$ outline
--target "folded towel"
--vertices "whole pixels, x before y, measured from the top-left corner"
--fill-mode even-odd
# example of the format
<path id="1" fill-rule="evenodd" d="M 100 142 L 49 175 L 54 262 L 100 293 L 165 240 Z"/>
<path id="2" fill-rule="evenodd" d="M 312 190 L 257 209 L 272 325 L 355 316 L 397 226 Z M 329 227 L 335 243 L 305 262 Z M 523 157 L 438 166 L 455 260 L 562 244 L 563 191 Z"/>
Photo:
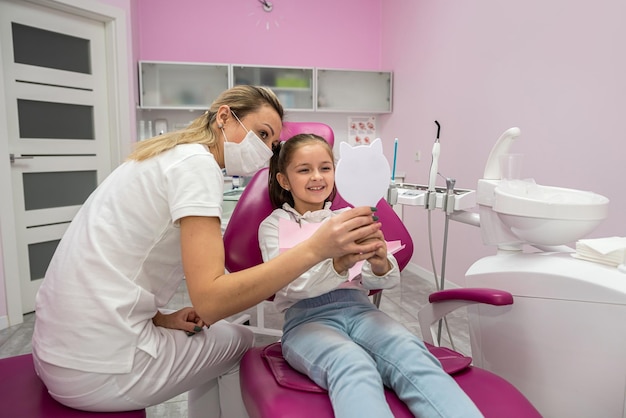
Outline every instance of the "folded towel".
<path id="1" fill-rule="evenodd" d="M 589 239 L 585 239 L 577 241 L 576 246 L 576 253 L 572 255 L 577 258 L 609 265 L 613 266 L 617 266 L 621 264 L 626 264 L 626 237 L 607 237 L 609 238 Z"/>

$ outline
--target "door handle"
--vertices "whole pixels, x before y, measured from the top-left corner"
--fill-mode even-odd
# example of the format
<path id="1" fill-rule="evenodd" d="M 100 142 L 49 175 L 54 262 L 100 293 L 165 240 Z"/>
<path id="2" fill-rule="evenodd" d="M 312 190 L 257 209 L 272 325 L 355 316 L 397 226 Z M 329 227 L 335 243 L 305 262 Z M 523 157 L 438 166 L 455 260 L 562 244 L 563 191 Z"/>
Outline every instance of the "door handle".
<path id="1" fill-rule="evenodd" d="M 31 156 L 15 156 L 15 154 L 11 153 L 9 156 L 10 162 L 11 164 L 15 162 L 15 160 L 22 159 L 32 159 L 35 157 Z"/>

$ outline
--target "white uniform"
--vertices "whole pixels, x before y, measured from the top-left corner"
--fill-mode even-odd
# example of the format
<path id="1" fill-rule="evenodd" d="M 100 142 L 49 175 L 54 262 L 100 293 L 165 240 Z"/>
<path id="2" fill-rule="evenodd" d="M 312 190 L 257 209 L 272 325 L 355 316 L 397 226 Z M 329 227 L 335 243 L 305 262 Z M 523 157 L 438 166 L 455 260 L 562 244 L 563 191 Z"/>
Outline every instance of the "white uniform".
<path id="1" fill-rule="evenodd" d="M 388 289 L 397 285 L 400 281 L 400 274 L 396 259 L 389 253 L 388 258 L 393 267 L 383 276 L 376 276 L 372 271 L 368 260 L 363 263 L 361 274 L 361 280 L 348 281 L 348 273 L 341 275 L 334 270 L 332 258 L 319 263 L 276 293 L 274 299 L 275 306 L 279 312 L 283 312 L 300 300 L 316 297 L 329 292 L 337 288 L 352 288 L 359 289 L 366 293 L 370 290 L 377 289 Z M 258 234 L 262 256 L 264 261 L 270 260 L 279 254 L 279 218 L 288 219 L 300 223 L 322 223 L 334 215 L 348 209 L 330 210 L 331 203 L 327 202 L 324 209 L 301 215 L 286 202 L 281 209 L 276 209 L 261 223 Z"/>
<path id="2" fill-rule="evenodd" d="M 168 330 L 154 326 L 152 319 L 160 308 L 166 305 L 176 291 L 183 278 L 178 220 L 186 216 L 220 217 L 223 192 L 223 176 L 220 167 L 206 147 L 198 143 L 178 146 L 157 156 L 140 162 L 128 160 L 111 173 L 93 193 L 78 212 L 58 246 L 36 298 L 36 320 L 33 338 L 33 351 L 40 362 L 58 367 L 102 374 L 129 374 L 136 377 L 136 355 L 158 361 L 178 354 L 194 357 L 194 350 L 216 350 L 215 343 L 199 344 L 203 334 L 207 338 L 219 332 L 219 326 L 189 339 L 182 330 Z M 237 360 L 253 342 L 246 331 L 228 342 Z M 58 398 L 71 397 L 72 393 L 62 393 L 59 388 Z M 199 373 L 192 368 L 183 372 L 191 375 Z M 167 382 L 162 382 L 163 390 L 169 390 Z M 159 371 L 167 378 L 168 369 Z M 231 360 L 225 354 L 222 362 Z M 206 368 L 206 362 L 197 365 Z M 211 352 L 203 354 L 211 358 Z M 174 367 L 169 364 L 160 367 Z"/>

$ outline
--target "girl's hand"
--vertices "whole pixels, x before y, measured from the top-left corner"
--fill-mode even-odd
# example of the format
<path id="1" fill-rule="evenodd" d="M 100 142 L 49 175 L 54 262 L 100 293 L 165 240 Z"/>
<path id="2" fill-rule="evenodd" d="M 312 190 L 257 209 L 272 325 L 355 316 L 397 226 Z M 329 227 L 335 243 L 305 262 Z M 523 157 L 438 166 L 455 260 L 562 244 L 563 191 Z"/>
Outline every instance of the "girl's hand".
<path id="1" fill-rule="evenodd" d="M 357 244 L 377 243 L 380 247 L 373 252 L 370 256 L 366 258 L 370 263 L 373 273 L 378 276 L 384 276 L 392 267 L 392 266 L 387 257 L 387 251 L 386 242 L 382 231 L 380 230 L 358 241 Z M 359 261 L 363 260 L 362 254 L 348 254 L 343 256 L 333 258 L 333 265 L 335 269 L 339 274 L 343 274 L 352 267 Z"/>
<path id="2" fill-rule="evenodd" d="M 339 257 L 333 258 L 333 266 L 336 272 L 341 275 L 345 274 L 348 270 L 354 266 L 357 262 L 362 260 L 362 254 L 349 254 Z"/>
<path id="3" fill-rule="evenodd" d="M 375 233 L 358 242 L 362 243 L 374 241 L 378 241 L 382 242 L 381 247 L 377 249 L 371 257 L 367 258 L 367 260 L 370 264 L 373 273 L 378 276 L 382 276 L 386 274 L 392 267 L 392 266 L 387 257 L 387 251 L 386 242 L 384 238 L 383 232 L 379 230 Z"/>
<path id="4" fill-rule="evenodd" d="M 176 329 L 186 331 L 189 336 L 201 331 L 205 325 L 205 324 L 192 307 L 186 307 L 172 313 L 166 314 L 159 312 L 153 318 L 153 322 L 156 326 L 160 326 L 165 328 Z"/>

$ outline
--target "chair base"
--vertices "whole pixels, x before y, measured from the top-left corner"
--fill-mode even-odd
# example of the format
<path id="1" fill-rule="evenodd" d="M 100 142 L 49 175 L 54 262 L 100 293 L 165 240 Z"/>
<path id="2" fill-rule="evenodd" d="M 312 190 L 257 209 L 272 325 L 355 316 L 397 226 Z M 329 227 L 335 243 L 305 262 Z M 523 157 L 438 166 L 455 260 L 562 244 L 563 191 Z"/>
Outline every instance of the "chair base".
<path id="1" fill-rule="evenodd" d="M 67 407 L 59 403 L 50 396 L 46 388 L 35 372 L 31 353 L 8 358 L 0 359 L 0 410 L 0 418 L 16 418 L 20 417 L 39 418 L 146 418 L 146 410 L 122 412 L 101 413 L 81 411 Z"/>

